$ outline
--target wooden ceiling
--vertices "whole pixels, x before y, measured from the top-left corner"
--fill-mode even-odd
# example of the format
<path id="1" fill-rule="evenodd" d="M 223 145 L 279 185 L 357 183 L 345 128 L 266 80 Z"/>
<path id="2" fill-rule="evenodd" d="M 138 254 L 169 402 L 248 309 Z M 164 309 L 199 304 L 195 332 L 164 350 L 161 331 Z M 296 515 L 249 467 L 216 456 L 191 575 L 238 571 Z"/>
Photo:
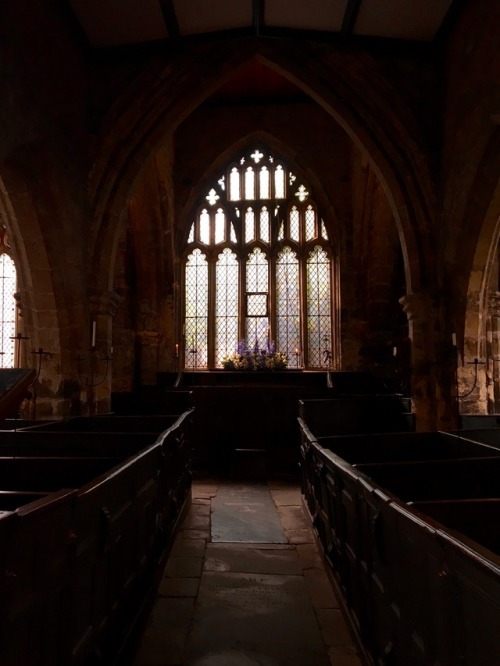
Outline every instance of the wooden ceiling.
<path id="1" fill-rule="evenodd" d="M 173 44 L 183 40 L 245 35 L 277 37 L 293 36 L 335 41 L 340 38 L 346 40 L 380 39 L 417 44 L 432 44 L 463 0 L 70 0 L 71 7 L 85 34 L 90 46 L 96 49 L 142 45 L 161 42 Z"/>

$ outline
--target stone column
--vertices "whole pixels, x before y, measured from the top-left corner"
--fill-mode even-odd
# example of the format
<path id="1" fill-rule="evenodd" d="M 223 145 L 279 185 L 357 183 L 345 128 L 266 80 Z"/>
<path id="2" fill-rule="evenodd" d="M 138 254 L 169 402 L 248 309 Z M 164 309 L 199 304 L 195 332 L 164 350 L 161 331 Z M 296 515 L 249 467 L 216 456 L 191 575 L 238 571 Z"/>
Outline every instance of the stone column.
<path id="1" fill-rule="evenodd" d="M 107 291 L 93 290 L 89 295 L 90 309 L 90 324 L 88 338 L 89 356 L 88 363 L 94 363 L 92 386 L 87 386 L 87 401 L 89 413 L 102 413 L 110 410 L 111 387 L 112 381 L 113 348 L 112 346 L 113 318 L 122 299 L 115 291 Z"/>
<path id="2" fill-rule="evenodd" d="M 141 386 L 149 386 L 156 385 L 158 368 L 160 364 L 159 359 L 160 352 L 163 344 L 164 337 L 162 333 L 156 330 L 142 330 L 137 332 L 136 337 L 138 347 L 137 351 L 139 368 L 139 381 Z"/>
<path id="3" fill-rule="evenodd" d="M 409 336 L 411 344 L 411 385 L 412 407 L 416 417 L 416 427 L 418 431 L 428 431 L 455 427 L 457 420 L 457 409 L 454 394 L 455 361 L 450 331 L 449 335 L 443 320 L 443 314 L 429 294 L 424 293 L 416 294 L 412 293 L 404 296 L 399 301 L 408 319 Z"/>
<path id="4" fill-rule="evenodd" d="M 486 379 L 489 391 L 490 405 L 489 411 L 493 413 L 500 413 L 500 292 L 489 293 L 488 310 L 488 320 L 487 324 L 488 328 L 486 346 Z"/>

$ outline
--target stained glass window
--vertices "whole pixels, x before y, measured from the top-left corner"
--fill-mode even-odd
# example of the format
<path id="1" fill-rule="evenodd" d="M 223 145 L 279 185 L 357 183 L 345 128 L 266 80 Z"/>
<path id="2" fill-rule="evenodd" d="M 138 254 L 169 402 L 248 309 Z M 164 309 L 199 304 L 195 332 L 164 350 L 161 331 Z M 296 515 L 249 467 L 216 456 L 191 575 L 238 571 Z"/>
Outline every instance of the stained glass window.
<path id="1" fill-rule="evenodd" d="M 13 261 L 7 254 L 3 253 L 0 257 L 0 299 L 1 315 L 2 319 L 1 324 L 1 351 L 3 352 L 0 356 L 1 368 L 14 367 L 15 363 L 15 340 L 11 339 L 16 336 L 16 304 L 14 295 L 17 287 L 16 272 L 15 266 Z"/>
<path id="2" fill-rule="evenodd" d="M 307 262 L 307 293 L 308 351 L 309 363 L 314 367 L 330 366 L 330 358 L 332 345 L 331 304 L 331 271 L 330 260 L 322 247 L 316 246 L 309 254 Z"/>
<path id="3" fill-rule="evenodd" d="M 289 360 L 288 367 L 301 367 L 300 351 L 301 347 L 300 324 L 300 275 L 299 262 L 295 253 L 288 247 L 284 247 L 278 256 L 276 264 L 276 292 L 277 310 L 276 314 L 277 328 L 276 340 L 278 349 L 287 354 Z"/>
<path id="4" fill-rule="evenodd" d="M 215 295 L 215 366 L 220 367 L 223 357 L 232 354 L 238 344 L 238 314 L 239 276 L 239 264 L 237 255 L 227 247 L 219 256 L 216 264 Z"/>
<path id="5" fill-rule="evenodd" d="M 184 367 L 188 369 L 221 368 L 224 357 L 235 352 L 242 339 L 249 348 L 263 349 L 272 346 L 288 356 L 288 368 L 331 368 L 333 342 L 332 263 L 329 237 L 307 184 L 289 170 L 284 162 L 260 146 L 230 162 L 224 174 L 214 174 L 213 185 L 200 197 L 196 220 L 188 230 L 184 266 Z M 242 206 L 242 198 L 248 202 Z"/>
<path id="6" fill-rule="evenodd" d="M 185 323 L 184 327 L 185 345 L 185 366 L 192 368 L 207 368 L 208 318 L 208 264 L 205 256 L 199 249 L 195 249 L 187 258 L 185 273 Z"/>

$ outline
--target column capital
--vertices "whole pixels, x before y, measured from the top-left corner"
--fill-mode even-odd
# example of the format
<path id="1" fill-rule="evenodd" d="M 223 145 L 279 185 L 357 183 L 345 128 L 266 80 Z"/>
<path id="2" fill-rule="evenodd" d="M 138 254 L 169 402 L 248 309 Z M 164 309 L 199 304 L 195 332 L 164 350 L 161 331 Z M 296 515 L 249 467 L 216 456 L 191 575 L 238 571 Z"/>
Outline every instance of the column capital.
<path id="1" fill-rule="evenodd" d="M 91 312 L 96 315 L 106 315 L 112 317 L 114 316 L 118 307 L 123 299 L 121 296 L 114 291 L 105 291 L 94 289 L 96 290 L 90 290 L 89 295 L 89 300 Z"/>
<path id="2" fill-rule="evenodd" d="M 430 312 L 434 310 L 434 301 L 428 293 L 409 293 L 400 298 L 399 302 L 409 321 L 414 320 L 420 320 L 428 318 Z"/>
<path id="3" fill-rule="evenodd" d="M 488 307 L 490 315 L 496 316 L 500 316 L 500 291 L 497 291 L 488 293 Z"/>

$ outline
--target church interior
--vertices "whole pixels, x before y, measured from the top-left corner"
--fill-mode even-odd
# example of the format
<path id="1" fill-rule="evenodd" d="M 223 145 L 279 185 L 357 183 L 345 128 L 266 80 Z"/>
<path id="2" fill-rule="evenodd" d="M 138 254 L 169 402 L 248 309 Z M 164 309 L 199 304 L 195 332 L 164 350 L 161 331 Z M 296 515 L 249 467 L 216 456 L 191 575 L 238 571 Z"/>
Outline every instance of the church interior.
<path id="1" fill-rule="evenodd" d="M 127 665 L 112 639 L 140 603 L 138 591 L 93 623 L 75 613 L 75 632 L 69 639 L 53 618 L 87 587 L 108 585 L 112 571 L 143 566 L 137 588 L 154 587 L 160 567 L 203 555 L 215 580 L 217 519 L 227 510 L 225 481 L 270 483 L 272 508 L 261 508 L 261 524 L 277 510 L 288 538 L 263 536 L 257 559 L 272 551 L 277 563 L 267 574 L 307 572 L 285 558 L 299 553 L 332 586 L 339 601 L 315 610 L 324 637 L 340 607 L 349 641 L 327 644 L 329 659 L 305 640 L 303 657 L 255 656 L 202 656 L 189 643 L 181 661 L 177 638 L 157 656 L 140 652 L 134 666 L 285 664 L 352 666 L 495 666 L 500 658 L 494 627 L 500 616 L 500 548 L 497 479 L 500 413 L 500 4 L 494 0 L 239 0 L 5 0 L 0 3 L 0 259 L 1 265 L 0 532 L 17 544 L 0 556 L 1 588 L 9 601 L 0 618 L 16 641 L 0 637 L 0 662 L 10 666 Z M 58 595 L 48 593 L 41 581 L 37 610 L 28 613 L 30 580 L 16 603 L 16 563 L 25 560 L 31 576 L 46 566 Z M 389 550 L 402 544 L 416 581 L 399 600 Z M 119 463 L 121 486 L 106 480 L 116 503 L 82 488 Z M 64 566 L 79 572 L 69 591 L 53 582 L 63 575 L 55 543 L 65 544 Z M 432 598 L 431 612 L 413 613 L 407 599 L 421 600 L 424 588 Z M 53 547 L 36 563 L 25 552 L 45 548 L 41 530 L 52 535 Z M 460 614 L 454 617 L 452 583 L 465 579 Z M 228 568 L 251 556 L 242 549 L 225 553 Z M 133 505 L 134 533 L 122 533 L 125 508 Z M 427 542 L 416 526 L 425 523 L 421 511 L 439 538 Z M 217 612 L 201 582 L 203 617 Z M 445 583 L 438 599 L 422 569 Z M 43 648 L 19 650 L 32 631 Z M 425 568 L 412 554 L 411 543 L 428 552 Z M 283 631 L 295 633 L 289 612 L 282 612 Z M 396 437 L 407 443 L 406 458 L 397 458 Z M 114 553 L 106 567 L 95 553 Z M 127 473 L 131 455 L 141 473 Z M 94 536 L 79 542 L 85 524 Z M 212 631 L 198 618 L 199 635 Z M 42 624 L 40 608 L 51 601 Z"/>

